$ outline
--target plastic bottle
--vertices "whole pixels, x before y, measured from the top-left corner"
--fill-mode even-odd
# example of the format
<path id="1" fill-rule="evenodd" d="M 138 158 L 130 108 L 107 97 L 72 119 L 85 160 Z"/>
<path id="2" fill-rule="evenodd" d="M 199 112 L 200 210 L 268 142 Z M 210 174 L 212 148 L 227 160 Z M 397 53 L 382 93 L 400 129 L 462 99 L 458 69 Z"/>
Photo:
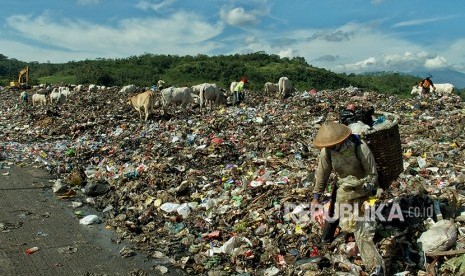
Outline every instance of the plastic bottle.
<path id="1" fill-rule="evenodd" d="M 39 249 L 39 247 L 31 247 L 33 248 L 26 249 L 26 252 L 25 250 L 26 255 L 30 255 L 38 251 Z"/>
<path id="2" fill-rule="evenodd" d="M 374 123 L 373 125 L 377 125 L 382 123 L 385 122 L 385 116 L 383 115 L 381 115 Z"/>

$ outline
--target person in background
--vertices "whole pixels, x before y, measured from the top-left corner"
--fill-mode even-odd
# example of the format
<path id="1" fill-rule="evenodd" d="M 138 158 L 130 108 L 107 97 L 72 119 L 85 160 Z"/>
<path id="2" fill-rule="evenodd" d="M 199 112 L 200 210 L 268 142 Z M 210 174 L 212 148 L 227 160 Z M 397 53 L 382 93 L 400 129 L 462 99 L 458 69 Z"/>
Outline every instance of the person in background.
<path id="1" fill-rule="evenodd" d="M 428 76 L 419 83 L 419 85 L 421 89 L 420 97 L 422 97 L 425 99 L 427 99 L 429 95 L 430 89 L 431 86 L 433 88 L 433 92 L 436 89 L 431 79 L 431 76 Z"/>
<path id="2" fill-rule="evenodd" d="M 245 97 L 243 89 L 244 89 L 244 85 L 248 83 L 248 81 L 246 77 L 244 75 L 241 79 L 241 80 L 236 86 L 234 89 L 234 92 L 235 104 L 238 105 L 243 101 Z"/>
<path id="3" fill-rule="evenodd" d="M 369 219 L 355 220 L 348 214 L 343 213 L 343 204 L 353 206 L 353 209 L 364 206 L 373 195 L 380 195 L 383 190 L 378 188 L 378 175 L 374 156 L 367 144 L 354 135 L 348 126 L 334 122 L 329 122 L 321 126 L 314 140 L 315 147 L 321 149 L 318 159 L 318 165 L 316 170 L 315 185 L 313 190 L 312 211 L 319 207 L 321 196 L 327 188 L 331 172 L 335 173 L 336 177 L 332 187 L 332 199 L 329 215 L 332 219 L 326 219 L 323 230 L 322 243 L 332 243 L 338 225 L 345 234 L 354 233 L 356 243 L 363 261 L 373 273 L 369 275 L 384 275 L 384 262 L 373 241 L 376 228 L 376 221 Z M 359 208 L 361 215 L 363 210 Z"/>
<path id="4" fill-rule="evenodd" d="M 20 95 L 20 99 L 21 103 L 22 106 L 26 106 L 28 102 L 28 95 L 26 91 L 22 91 Z"/>

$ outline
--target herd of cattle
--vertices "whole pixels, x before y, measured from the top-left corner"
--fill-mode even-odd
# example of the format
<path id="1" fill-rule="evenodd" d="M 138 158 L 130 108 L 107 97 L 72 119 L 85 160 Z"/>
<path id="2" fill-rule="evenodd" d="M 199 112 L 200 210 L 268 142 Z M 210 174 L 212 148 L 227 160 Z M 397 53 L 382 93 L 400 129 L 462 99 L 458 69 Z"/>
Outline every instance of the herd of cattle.
<path id="1" fill-rule="evenodd" d="M 156 89 L 140 88 L 134 85 L 128 85 L 121 88 L 119 92 L 127 95 L 135 94 L 127 99 L 127 103 L 135 108 L 139 113 L 141 120 L 144 112 L 145 121 L 154 112 L 155 102 L 155 97 L 159 96 L 164 112 L 166 112 L 166 108 L 171 105 L 178 105 L 185 106 L 192 103 L 199 104 L 201 110 L 208 105 L 210 109 L 215 105 L 225 105 L 229 102 L 234 102 L 233 95 L 238 82 L 232 82 L 229 91 L 223 89 L 212 83 L 204 83 L 188 87 L 172 87 L 163 88 L 164 80 L 159 80 Z M 34 88 L 36 92 L 32 97 L 32 105 L 46 105 L 48 101 L 51 104 L 58 104 L 66 102 L 69 96 L 75 93 L 85 90 L 92 92 L 110 89 L 106 87 L 91 84 L 90 86 L 78 85 L 73 85 L 53 87 L 49 86 L 41 85 Z M 290 96 L 296 91 L 291 82 L 287 77 L 281 77 L 277 83 L 265 82 L 263 89 L 266 95 L 276 95 L 285 98 Z M 440 96 L 453 94 L 454 90 L 454 85 L 447 83 L 442 84 L 435 84 L 435 88 L 434 92 Z M 421 88 L 417 85 L 412 88 L 411 94 L 413 95 L 421 93 Z"/>
<path id="2" fill-rule="evenodd" d="M 144 113 L 145 121 L 154 112 L 155 102 L 155 97 L 159 96 L 164 112 L 166 112 L 166 108 L 171 105 L 180 105 L 184 107 L 189 104 L 199 104 L 201 110 L 207 106 L 211 109 L 213 105 L 217 106 L 224 105 L 235 100 L 232 98 L 238 82 L 232 82 L 228 91 L 219 87 L 213 83 L 204 83 L 188 87 L 172 87 L 163 88 L 164 81 L 159 80 L 156 87 L 156 90 L 147 88 L 142 89 L 134 85 L 128 85 L 121 88 L 119 92 L 126 95 L 131 94 L 135 94 L 127 99 L 127 104 L 132 105 L 139 113 L 141 120 Z M 58 104 L 65 103 L 70 95 L 83 91 L 96 92 L 100 90 L 106 90 L 111 88 L 94 85 L 87 86 L 81 85 L 51 86 L 41 85 L 33 87 L 35 94 L 32 95 L 32 106 L 51 104 Z M 281 77 L 277 84 L 266 82 L 264 89 L 268 94 L 275 93 L 284 97 L 289 97 L 294 90 L 290 81 L 287 77 Z"/>

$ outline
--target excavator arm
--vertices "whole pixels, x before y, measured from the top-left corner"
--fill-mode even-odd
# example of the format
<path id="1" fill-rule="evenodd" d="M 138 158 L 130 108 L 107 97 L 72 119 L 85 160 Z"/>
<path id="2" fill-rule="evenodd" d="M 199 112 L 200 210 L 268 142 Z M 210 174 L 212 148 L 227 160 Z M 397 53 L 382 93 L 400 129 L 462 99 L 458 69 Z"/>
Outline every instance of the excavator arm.
<path id="1" fill-rule="evenodd" d="M 29 71 L 28 66 L 27 66 L 20 71 L 18 77 L 18 81 L 11 81 L 10 83 L 10 87 L 16 89 L 23 87 L 25 88 L 29 87 Z"/>
<path id="2" fill-rule="evenodd" d="M 29 67 L 26 67 L 22 69 L 19 74 L 18 81 L 20 83 L 24 83 L 28 84 L 29 83 L 28 68 Z M 25 81 L 23 81 L 23 77 L 25 77 Z"/>

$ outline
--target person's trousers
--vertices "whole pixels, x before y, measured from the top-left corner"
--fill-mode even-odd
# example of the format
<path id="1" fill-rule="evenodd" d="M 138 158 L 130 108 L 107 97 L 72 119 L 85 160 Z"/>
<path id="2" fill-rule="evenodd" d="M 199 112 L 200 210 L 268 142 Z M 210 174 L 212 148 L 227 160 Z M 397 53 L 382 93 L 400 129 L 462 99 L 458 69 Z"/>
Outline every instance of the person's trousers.
<path id="1" fill-rule="evenodd" d="M 330 221 L 326 220 L 324 226 L 321 238 L 321 241 L 325 243 L 330 243 L 334 240 L 334 236 L 336 231 L 339 224 L 339 219 L 338 219 L 334 221 Z"/>
<path id="2" fill-rule="evenodd" d="M 234 91 L 234 96 L 235 100 L 234 98 L 236 104 L 240 104 L 244 99 L 244 93 L 242 92 Z"/>

